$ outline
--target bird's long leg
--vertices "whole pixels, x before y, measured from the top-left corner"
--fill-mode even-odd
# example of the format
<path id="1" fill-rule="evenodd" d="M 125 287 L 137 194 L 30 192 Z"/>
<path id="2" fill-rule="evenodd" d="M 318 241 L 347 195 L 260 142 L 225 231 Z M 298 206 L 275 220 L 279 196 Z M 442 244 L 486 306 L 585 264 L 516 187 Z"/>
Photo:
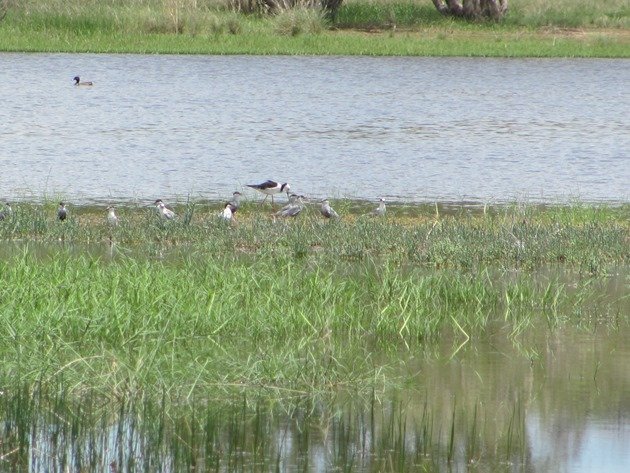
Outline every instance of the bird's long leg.
<path id="1" fill-rule="evenodd" d="M 274 202 L 274 198 L 272 193 L 271 196 L 272 209 L 275 210 Z"/>
<path id="2" fill-rule="evenodd" d="M 263 200 L 260 205 L 262 206 L 266 200 L 266 199 L 270 196 L 266 194 Z"/>

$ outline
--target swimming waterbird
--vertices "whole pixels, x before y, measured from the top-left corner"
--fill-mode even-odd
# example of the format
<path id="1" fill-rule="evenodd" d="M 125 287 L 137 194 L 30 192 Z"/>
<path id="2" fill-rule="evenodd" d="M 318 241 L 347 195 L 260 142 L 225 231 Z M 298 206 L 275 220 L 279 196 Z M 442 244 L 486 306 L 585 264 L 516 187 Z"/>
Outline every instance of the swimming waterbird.
<path id="1" fill-rule="evenodd" d="M 289 196 L 290 186 L 288 183 L 280 183 L 270 180 L 268 180 L 260 184 L 248 184 L 247 186 L 265 194 L 265 197 L 261 203 L 261 205 L 264 203 L 268 196 L 271 196 L 272 206 L 274 205 L 273 195 L 284 192 Z"/>
<path id="2" fill-rule="evenodd" d="M 93 82 L 91 81 L 81 81 L 79 76 L 75 76 L 73 79 L 75 87 L 76 86 L 93 86 Z"/>
<path id="3" fill-rule="evenodd" d="M 65 202 L 60 202 L 59 205 L 57 212 L 57 216 L 60 221 L 63 221 L 67 219 L 68 215 L 68 211 L 65 206 Z"/>
<path id="4" fill-rule="evenodd" d="M 323 216 L 328 219 L 332 218 L 334 219 L 339 218 L 339 216 L 337 212 L 331 207 L 329 202 L 328 199 L 323 199 L 321 203 L 320 211 Z"/>

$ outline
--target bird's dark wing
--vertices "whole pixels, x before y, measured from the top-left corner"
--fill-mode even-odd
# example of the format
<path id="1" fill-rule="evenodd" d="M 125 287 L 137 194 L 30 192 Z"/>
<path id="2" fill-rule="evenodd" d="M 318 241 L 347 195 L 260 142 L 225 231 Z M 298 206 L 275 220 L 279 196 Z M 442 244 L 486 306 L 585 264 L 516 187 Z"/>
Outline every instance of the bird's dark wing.
<path id="1" fill-rule="evenodd" d="M 246 185 L 249 187 L 262 190 L 272 188 L 277 186 L 278 184 L 277 182 L 270 180 L 268 180 L 260 184 Z"/>

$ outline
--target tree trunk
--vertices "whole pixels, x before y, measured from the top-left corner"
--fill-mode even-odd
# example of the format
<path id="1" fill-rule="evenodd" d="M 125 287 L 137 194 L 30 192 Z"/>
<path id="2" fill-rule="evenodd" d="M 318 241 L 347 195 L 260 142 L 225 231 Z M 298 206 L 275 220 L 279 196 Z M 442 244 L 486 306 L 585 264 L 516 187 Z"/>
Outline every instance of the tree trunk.
<path id="1" fill-rule="evenodd" d="M 452 16 L 473 19 L 486 19 L 499 20 L 507 13 L 508 7 L 508 0 L 432 0 L 437 10 L 442 14 L 446 16 Z"/>

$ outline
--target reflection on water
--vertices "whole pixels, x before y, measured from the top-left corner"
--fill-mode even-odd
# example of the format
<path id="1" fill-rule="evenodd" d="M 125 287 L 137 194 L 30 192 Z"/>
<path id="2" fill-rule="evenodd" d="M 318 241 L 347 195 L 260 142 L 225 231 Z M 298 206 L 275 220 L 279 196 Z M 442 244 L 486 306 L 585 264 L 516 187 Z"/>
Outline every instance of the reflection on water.
<path id="1" fill-rule="evenodd" d="M 501 202 L 514 199 L 544 201 L 571 199 L 620 202 L 628 200 L 630 134 L 627 116 L 630 100 L 627 86 L 630 64 L 623 60 L 542 60 L 435 58 L 257 57 L 28 54 L 2 54 L 0 71 L 1 123 L 0 199 L 56 197 L 60 195 L 71 202 L 116 201 L 199 198 L 222 199 L 244 185 L 269 178 L 292 183 L 295 190 L 306 195 L 373 199 L 383 195 L 393 200 Z M 71 85 L 75 73 L 95 81 L 94 88 L 76 88 Z M 33 70 L 42 80 L 17 80 L 33 76 Z"/>
<path id="2" fill-rule="evenodd" d="M 381 356 L 401 360 L 401 376 L 412 375 L 405 386 L 362 398 L 343 390 L 331 395 L 313 394 L 282 405 L 243 391 L 227 401 L 227 396 L 169 405 L 168 410 L 158 402 L 119 398 L 108 404 L 91 396 L 73 397 L 61 389 L 3 387 L 0 397 L 0 461 L 15 470 L 44 471 L 159 471 L 211 470 L 222 471 L 415 471 L 419 469 L 461 471 L 476 467 L 483 471 L 593 471 L 624 472 L 630 469 L 630 401 L 628 397 L 630 352 L 627 343 L 630 331 L 627 324 L 621 326 L 589 324 L 584 328 L 563 327 L 552 331 L 543 324 L 510 341 L 502 325 L 457 350 L 458 340 L 447 335 L 430 355 L 417 348 Z"/>

